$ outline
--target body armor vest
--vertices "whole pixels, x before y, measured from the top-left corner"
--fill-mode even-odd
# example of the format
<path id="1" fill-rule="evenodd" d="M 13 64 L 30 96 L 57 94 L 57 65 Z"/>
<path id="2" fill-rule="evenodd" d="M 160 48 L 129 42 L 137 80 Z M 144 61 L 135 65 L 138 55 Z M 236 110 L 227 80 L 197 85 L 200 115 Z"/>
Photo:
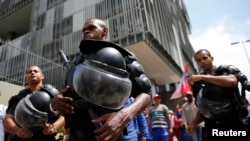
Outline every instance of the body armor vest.
<path id="1" fill-rule="evenodd" d="M 208 83 L 204 81 L 199 81 L 194 84 L 193 89 L 194 93 L 196 96 L 196 101 L 197 107 L 198 107 L 201 114 L 208 119 L 217 120 L 223 120 L 224 117 L 232 117 L 230 118 L 236 117 L 240 118 L 246 116 L 248 112 L 247 111 L 243 106 L 241 97 L 245 97 L 245 93 L 240 94 L 238 87 L 224 87 L 218 86 Z M 233 74 L 237 77 L 238 81 L 242 83 L 243 84 L 248 84 L 245 82 L 248 82 L 246 78 L 238 69 L 233 66 L 229 65 L 221 65 L 220 67 L 214 68 L 211 74 L 214 75 L 226 75 Z"/>
<path id="2" fill-rule="evenodd" d="M 66 85 L 70 86 L 69 91 L 64 95 L 73 98 L 73 105 L 76 113 L 72 115 L 65 115 L 66 124 L 66 128 L 69 127 L 71 136 L 74 140 L 94 140 L 94 135 L 93 131 L 104 123 L 94 125 L 91 123 L 91 119 L 95 118 L 107 113 L 119 110 L 123 107 L 127 100 L 131 95 L 135 96 L 141 92 L 149 92 L 151 87 L 150 81 L 144 74 L 144 69 L 138 62 L 134 54 L 123 48 L 115 44 L 109 42 L 96 40 L 82 40 L 80 46 L 81 54 L 77 58 L 74 66 L 70 67 L 66 77 Z"/>

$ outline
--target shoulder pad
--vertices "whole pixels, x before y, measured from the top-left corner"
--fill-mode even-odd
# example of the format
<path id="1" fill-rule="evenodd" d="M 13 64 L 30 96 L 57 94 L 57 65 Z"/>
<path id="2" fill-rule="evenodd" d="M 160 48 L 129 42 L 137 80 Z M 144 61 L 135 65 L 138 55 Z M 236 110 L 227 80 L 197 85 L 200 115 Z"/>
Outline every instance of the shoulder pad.
<path id="1" fill-rule="evenodd" d="M 142 91 L 143 92 L 149 92 L 151 88 L 151 82 L 148 77 L 147 77 L 143 74 L 142 74 L 137 78 L 137 82 L 139 87 Z"/>
<path id="2" fill-rule="evenodd" d="M 217 71 L 222 72 L 229 74 L 234 74 L 239 82 L 241 83 L 243 89 L 245 89 L 249 91 L 250 91 L 250 83 L 245 75 L 236 67 L 232 65 L 222 65 L 218 67 Z"/>
<path id="3" fill-rule="evenodd" d="M 226 66 L 229 72 L 235 74 L 241 71 L 236 67 L 232 65 L 228 65 Z"/>
<path id="4" fill-rule="evenodd" d="M 228 74 L 236 74 L 240 72 L 240 70 L 236 67 L 232 65 L 221 65 L 217 67 L 215 71 L 217 75 Z"/>
<path id="5" fill-rule="evenodd" d="M 215 70 L 215 74 L 218 75 L 222 75 L 226 72 L 228 72 L 227 67 L 226 65 L 222 65 L 218 66 Z"/>
<path id="6" fill-rule="evenodd" d="M 127 65 L 127 71 L 133 75 L 133 76 L 138 77 L 142 74 L 146 73 L 144 71 L 143 65 L 142 67 L 141 63 L 140 65 L 138 61 L 133 61 L 132 63 L 128 64 Z"/>
<path id="7" fill-rule="evenodd" d="M 127 50 L 130 54 L 124 57 L 127 64 L 128 63 L 132 63 L 133 61 L 137 61 L 138 60 L 135 54 Z"/>
<path id="8" fill-rule="evenodd" d="M 42 86 L 41 85 L 40 91 L 42 91 L 46 92 L 52 97 L 53 97 L 60 93 L 60 91 L 50 84 L 46 84 Z"/>
<path id="9" fill-rule="evenodd" d="M 124 57 L 125 59 L 126 64 L 127 68 L 127 70 L 131 75 L 134 79 L 137 84 L 137 89 L 142 92 L 148 93 L 150 91 L 151 87 L 151 82 L 149 78 L 145 75 L 145 72 L 143 66 L 139 63 L 137 58 L 135 54 L 127 50 L 129 53 L 130 54 Z"/>
<path id="10" fill-rule="evenodd" d="M 27 92 L 33 93 L 32 92 L 30 89 L 23 89 L 19 91 L 18 95 L 26 95 Z"/>

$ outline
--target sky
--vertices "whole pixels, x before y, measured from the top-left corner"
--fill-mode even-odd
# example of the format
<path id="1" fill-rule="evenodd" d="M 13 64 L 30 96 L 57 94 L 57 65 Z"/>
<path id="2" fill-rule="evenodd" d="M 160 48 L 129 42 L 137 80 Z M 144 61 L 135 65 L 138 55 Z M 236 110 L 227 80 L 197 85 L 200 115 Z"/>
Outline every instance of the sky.
<path id="1" fill-rule="evenodd" d="M 183 0 L 186 6 L 190 21 L 191 25 L 191 32 L 192 32 L 189 36 L 190 41 L 195 51 L 204 48 L 209 50 L 214 58 L 214 65 L 227 64 L 231 64 L 239 68 L 248 78 L 250 81 L 250 59 L 249 61 L 250 53 L 250 42 L 245 42 L 246 40 L 250 40 L 250 0 Z M 250 92 L 247 92 L 247 96 L 250 101 Z M 230 44 L 234 42 L 239 42 L 238 44 L 232 45 Z"/>

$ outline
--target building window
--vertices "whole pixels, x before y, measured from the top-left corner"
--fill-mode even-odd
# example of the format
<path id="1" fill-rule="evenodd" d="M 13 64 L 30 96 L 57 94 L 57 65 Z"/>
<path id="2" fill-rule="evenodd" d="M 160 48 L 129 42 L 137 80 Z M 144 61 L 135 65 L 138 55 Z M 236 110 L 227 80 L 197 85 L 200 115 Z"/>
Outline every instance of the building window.
<path id="1" fill-rule="evenodd" d="M 128 36 L 129 44 L 131 44 L 135 42 L 134 35 L 130 35 Z"/>
<path id="2" fill-rule="evenodd" d="M 45 23 L 45 13 L 43 13 L 43 14 L 39 16 L 37 21 L 37 25 L 36 29 L 38 30 L 44 27 Z"/>
<path id="3" fill-rule="evenodd" d="M 62 23 L 58 22 L 54 24 L 53 31 L 53 39 L 58 39 L 60 37 L 61 31 L 60 29 L 62 28 L 60 28 L 61 24 Z"/>
<path id="4" fill-rule="evenodd" d="M 72 33 L 73 27 L 73 23 L 72 18 L 73 20 L 72 16 L 71 16 L 67 18 L 62 21 L 62 30 L 61 28 L 62 32 L 62 36 L 66 35 L 70 33 Z"/>
<path id="5" fill-rule="evenodd" d="M 138 33 L 137 35 L 136 33 L 136 40 L 138 41 L 142 41 L 143 40 L 142 33 Z"/>
<path id="6" fill-rule="evenodd" d="M 58 5 L 57 7 L 56 5 L 55 11 L 55 15 L 54 20 L 57 21 L 61 20 L 63 17 L 63 5 Z"/>
<path id="7" fill-rule="evenodd" d="M 126 37 L 122 39 L 121 40 L 121 46 L 126 46 L 127 44 L 127 38 Z"/>

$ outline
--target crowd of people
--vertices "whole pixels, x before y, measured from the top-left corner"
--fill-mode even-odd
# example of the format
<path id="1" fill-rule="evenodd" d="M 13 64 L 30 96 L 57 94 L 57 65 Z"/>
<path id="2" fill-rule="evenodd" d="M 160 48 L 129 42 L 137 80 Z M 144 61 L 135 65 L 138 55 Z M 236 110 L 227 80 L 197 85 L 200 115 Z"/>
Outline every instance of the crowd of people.
<path id="1" fill-rule="evenodd" d="M 56 141 L 56 137 L 59 129 L 64 129 L 63 135 L 57 140 L 72 141 L 173 141 L 174 139 L 178 141 L 205 141 L 210 140 L 210 129 L 215 128 L 226 130 L 235 129 L 246 129 L 246 125 L 250 126 L 247 108 L 249 109 L 249 104 L 245 96 L 240 93 L 238 89 L 238 83 L 241 83 L 243 90 L 250 90 L 250 84 L 245 75 L 241 73 L 239 69 L 231 65 L 225 66 L 217 66 L 213 65 L 213 58 L 208 50 L 202 49 L 196 52 L 194 57 L 201 70 L 198 74 L 192 75 L 188 77 L 188 82 L 193 88 L 184 94 L 182 103 L 178 103 L 175 109 L 169 109 L 167 105 L 162 103 L 162 98 L 160 94 L 155 94 L 151 95 L 151 83 L 149 79 L 145 74 L 143 67 L 138 61 L 136 55 L 116 44 L 105 41 L 108 33 L 108 29 L 104 21 L 97 19 L 88 19 L 83 26 L 83 39 L 80 45 L 80 54 L 76 59 L 75 63 L 69 70 L 66 77 L 65 88 L 60 91 L 51 85 L 42 83 L 45 77 L 40 67 L 35 65 L 31 66 L 27 69 L 26 79 L 27 85 L 18 94 L 11 97 L 8 104 L 0 118 L 3 124 L 4 134 L 5 141 Z M 88 68 L 92 68 L 91 73 L 96 73 L 96 75 L 83 74 L 88 72 Z"/>
<path id="2" fill-rule="evenodd" d="M 131 121 L 126 124 L 126 132 L 121 140 L 128 141 L 173 141 L 174 136 L 177 141 L 192 141 L 192 137 L 187 135 L 184 136 L 185 131 L 178 131 L 183 127 L 185 128 L 183 123 L 184 119 L 183 112 L 183 106 L 189 102 L 185 99 L 183 102 L 182 108 L 176 108 L 176 113 L 169 109 L 166 105 L 161 103 L 161 96 L 158 94 L 154 94 L 153 99 L 149 105 L 140 113 L 136 116 L 131 119 Z M 54 118 L 49 120 L 49 122 L 42 126 L 41 130 L 26 129 L 18 125 L 15 120 L 16 120 L 13 110 L 13 106 L 9 106 L 8 109 L 6 106 L 5 109 L 8 116 L 3 117 L 6 121 L 4 122 L 5 126 L 5 141 L 20 141 L 18 140 L 27 141 L 42 141 L 46 140 L 57 141 L 61 141 L 66 139 L 68 135 L 66 131 L 56 138 L 57 133 L 59 128 L 64 129 L 65 127 L 65 119 L 63 115 L 50 113 L 50 114 L 54 115 Z M 29 69 L 30 74 L 27 74 L 28 77 L 32 77 L 33 83 L 28 80 L 29 84 L 33 84 L 35 82 L 40 82 L 36 84 L 41 84 L 42 80 L 40 76 L 43 76 L 41 69 L 37 66 L 31 66 Z M 134 98 L 130 97 L 123 106 L 127 107 L 134 102 Z M 21 95 L 24 97 L 29 93 L 30 88 L 33 89 L 30 85 L 28 89 L 26 85 L 25 91 L 19 91 L 22 92 L 27 92 Z M 12 97 L 11 99 L 14 99 L 18 96 L 20 96 L 20 92 L 18 95 Z M 16 102 L 15 107 L 18 103 L 16 100 Z M 23 98 L 19 98 L 19 102 L 20 100 Z"/>

